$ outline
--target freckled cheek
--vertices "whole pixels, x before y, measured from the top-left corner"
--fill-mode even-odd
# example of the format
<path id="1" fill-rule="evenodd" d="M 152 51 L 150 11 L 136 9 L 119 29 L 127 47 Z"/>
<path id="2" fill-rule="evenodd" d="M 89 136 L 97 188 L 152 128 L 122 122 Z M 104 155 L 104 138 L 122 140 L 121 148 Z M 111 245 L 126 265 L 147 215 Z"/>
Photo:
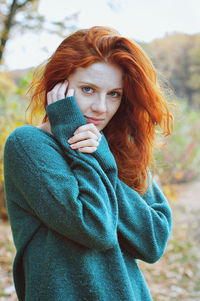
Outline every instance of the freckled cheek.
<path id="1" fill-rule="evenodd" d="M 77 103 L 80 103 L 84 101 L 84 98 L 80 90 L 78 89 L 76 89 L 74 93 L 74 95 L 76 99 Z"/>
<path id="2" fill-rule="evenodd" d="M 80 94 L 80 93 L 75 90 L 75 93 L 74 94 L 76 102 L 80 109 L 83 107 L 83 103 L 82 98 Z"/>
<path id="3" fill-rule="evenodd" d="M 120 104 L 114 104 L 110 106 L 109 111 L 109 115 L 113 115 L 112 116 L 116 113 L 119 108 Z"/>
<path id="4" fill-rule="evenodd" d="M 77 101 L 78 101 L 81 96 L 81 94 L 79 90 L 77 89 L 74 90 L 74 95 Z"/>
<path id="5" fill-rule="evenodd" d="M 90 105 L 89 99 L 87 97 L 83 96 L 81 92 L 77 91 L 76 90 L 74 95 L 76 100 L 76 102 L 77 104 L 82 113 L 84 114 L 89 107 Z"/>

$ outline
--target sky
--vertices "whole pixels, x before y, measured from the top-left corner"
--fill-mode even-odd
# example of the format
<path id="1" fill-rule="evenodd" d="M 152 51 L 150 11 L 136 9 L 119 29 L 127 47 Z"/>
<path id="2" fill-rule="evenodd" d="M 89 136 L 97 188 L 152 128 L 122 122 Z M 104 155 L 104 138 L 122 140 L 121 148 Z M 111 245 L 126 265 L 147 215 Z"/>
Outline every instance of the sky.
<path id="1" fill-rule="evenodd" d="M 122 35 L 137 41 L 149 42 L 157 38 L 163 37 L 166 33 L 181 32 L 191 34 L 196 33 L 200 33 L 200 0 L 40 0 L 39 8 L 39 12 L 44 15 L 48 21 L 61 21 L 67 16 L 71 15 L 72 13 L 79 12 L 78 19 L 76 25 L 79 28 L 88 28 L 97 25 L 109 26 L 119 31 Z M 16 35 L 14 39 L 11 39 L 7 45 L 5 60 L 6 69 L 22 69 L 38 65 L 48 58 L 62 41 L 58 36 L 43 34 L 33 34 L 29 32 L 24 35 Z"/>

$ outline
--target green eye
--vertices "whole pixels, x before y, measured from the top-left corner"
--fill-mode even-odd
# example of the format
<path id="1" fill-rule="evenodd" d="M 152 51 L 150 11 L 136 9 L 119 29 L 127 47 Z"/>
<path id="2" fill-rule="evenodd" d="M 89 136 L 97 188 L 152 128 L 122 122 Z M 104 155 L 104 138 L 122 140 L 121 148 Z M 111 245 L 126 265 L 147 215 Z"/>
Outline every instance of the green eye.
<path id="1" fill-rule="evenodd" d="M 94 88 L 93 90 L 90 86 L 85 86 L 81 88 L 83 89 L 82 90 L 84 93 L 91 94 L 94 92 Z"/>
<path id="2" fill-rule="evenodd" d="M 118 92 L 114 91 L 110 93 L 111 97 L 116 98 L 118 98 L 122 95 Z"/>

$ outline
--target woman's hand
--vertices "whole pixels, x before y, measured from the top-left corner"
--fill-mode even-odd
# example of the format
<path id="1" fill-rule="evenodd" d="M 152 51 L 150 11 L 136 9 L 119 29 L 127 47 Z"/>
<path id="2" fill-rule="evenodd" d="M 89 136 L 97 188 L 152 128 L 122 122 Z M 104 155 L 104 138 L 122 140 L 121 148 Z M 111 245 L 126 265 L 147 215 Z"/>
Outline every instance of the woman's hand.
<path id="1" fill-rule="evenodd" d="M 68 81 L 66 80 L 63 82 L 61 82 L 56 85 L 55 85 L 53 89 L 47 93 L 47 103 L 48 105 L 62 99 L 66 97 L 69 97 L 74 95 L 74 89 L 69 89 L 67 92 L 68 85 Z"/>
<path id="2" fill-rule="evenodd" d="M 89 124 L 83 125 L 76 129 L 73 136 L 68 141 L 69 144 L 72 149 L 77 149 L 81 152 L 86 153 L 91 153 L 97 150 L 98 147 L 101 139 L 101 135 L 99 131 L 94 124 L 90 123 Z"/>
<path id="3" fill-rule="evenodd" d="M 86 153 L 91 153 L 97 150 L 98 147 L 102 136 L 99 131 L 93 123 L 88 123 L 77 128 L 73 135 L 69 140 L 68 138 L 68 144 L 69 142 L 71 148 L 75 150 L 77 149 L 81 152 Z M 52 90 L 47 93 L 47 103 L 50 104 L 66 97 L 70 97 L 74 95 L 74 89 L 69 89 L 67 92 L 68 82 L 66 81 L 57 84 Z"/>

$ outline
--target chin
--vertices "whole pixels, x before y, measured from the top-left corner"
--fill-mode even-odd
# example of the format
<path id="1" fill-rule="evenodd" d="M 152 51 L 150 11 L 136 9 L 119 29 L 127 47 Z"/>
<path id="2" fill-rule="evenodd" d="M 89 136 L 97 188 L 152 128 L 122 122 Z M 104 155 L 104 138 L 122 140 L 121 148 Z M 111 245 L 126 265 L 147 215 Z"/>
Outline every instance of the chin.
<path id="1" fill-rule="evenodd" d="M 97 125 L 97 129 L 100 131 L 102 131 L 105 127 L 106 126 L 102 126 L 98 127 Z"/>

